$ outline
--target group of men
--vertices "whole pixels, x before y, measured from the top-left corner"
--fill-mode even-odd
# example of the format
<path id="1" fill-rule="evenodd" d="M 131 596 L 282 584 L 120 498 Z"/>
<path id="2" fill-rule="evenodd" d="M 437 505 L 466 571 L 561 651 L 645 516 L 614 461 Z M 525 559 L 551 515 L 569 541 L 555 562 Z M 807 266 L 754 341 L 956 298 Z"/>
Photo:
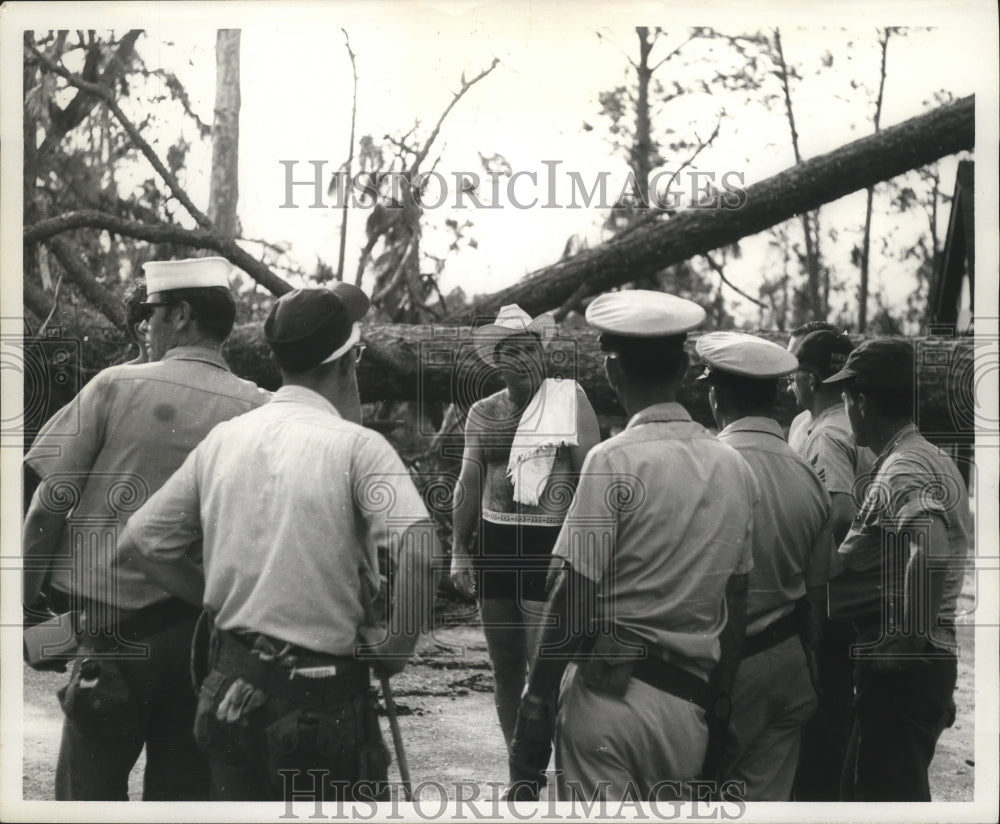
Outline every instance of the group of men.
<path id="1" fill-rule="evenodd" d="M 231 374 L 219 351 L 234 324 L 235 304 L 228 285 L 229 263 L 219 257 L 147 263 L 142 329 L 151 362 L 110 368 L 98 374 L 39 434 L 25 460 L 39 481 L 24 523 L 24 604 L 33 616 L 71 611 L 79 615 L 79 644 L 68 683 L 59 694 L 65 717 L 54 788 L 57 800 L 126 800 L 129 773 L 145 746 L 144 800 L 253 800 L 286 798 L 288 780 L 307 781 L 310 768 L 326 776 L 325 798 L 381 797 L 390 757 L 382 739 L 369 670 L 389 675 L 402 669 L 431 613 L 431 561 L 436 541 L 425 506 L 400 458 L 380 435 L 362 426 L 355 367 L 364 349 L 358 323 L 370 305 L 364 293 L 350 285 L 294 291 L 275 302 L 263 329 L 283 382 L 274 396 Z M 381 548 L 388 553 L 399 620 L 383 632 L 378 611 Z"/>
<path id="2" fill-rule="evenodd" d="M 540 633 L 509 748 L 512 800 L 538 797 L 554 749 L 557 798 L 690 799 L 692 781 L 736 782 L 746 800 L 930 800 L 926 776 L 938 736 L 948 723 L 956 672 L 954 629 L 948 623 L 960 588 L 969 527 L 968 498 L 955 466 L 921 437 L 913 424 L 913 351 L 904 340 L 876 338 L 857 347 L 838 329 L 797 329 L 789 348 L 742 333 L 708 333 L 696 340 L 718 436 L 694 421 L 677 399 L 690 365 L 684 341 L 706 316 L 697 304 L 661 292 L 625 291 L 599 296 L 587 307 L 587 321 L 600 332 L 607 379 L 629 417 L 624 431 L 590 449 L 553 554 Z M 400 458 L 382 436 L 362 426 L 356 371 L 368 298 L 350 285 L 293 291 L 275 301 L 263 329 L 283 384 L 273 396 L 232 375 L 219 352 L 235 318 L 224 259 L 146 263 L 147 293 L 140 313 L 150 361 L 105 369 L 45 426 L 24 460 L 39 481 L 24 523 L 24 605 L 33 614 L 75 612 L 80 646 L 59 699 L 66 714 L 56 776 L 56 799 L 127 799 L 128 774 L 145 746 L 144 800 L 278 800 L 320 776 L 325 798 L 385 799 L 389 755 L 381 736 L 370 675 L 400 672 L 431 619 L 439 548 L 426 508 Z M 787 440 L 772 412 L 785 379 L 803 411 Z"/>

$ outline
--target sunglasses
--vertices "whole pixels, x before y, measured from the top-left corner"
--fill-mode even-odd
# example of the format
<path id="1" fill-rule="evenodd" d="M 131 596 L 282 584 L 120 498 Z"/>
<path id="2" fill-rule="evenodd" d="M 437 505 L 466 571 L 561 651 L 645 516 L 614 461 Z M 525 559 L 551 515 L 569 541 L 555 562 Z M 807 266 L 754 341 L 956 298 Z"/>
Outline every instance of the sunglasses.
<path id="1" fill-rule="evenodd" d="M 166 302 L 144 302 L 139 305 L 139 313 L 142 321 L 149 321 L 153 314 L 156 308 L 163 307 L 168 307 L 174 304 Z"/>

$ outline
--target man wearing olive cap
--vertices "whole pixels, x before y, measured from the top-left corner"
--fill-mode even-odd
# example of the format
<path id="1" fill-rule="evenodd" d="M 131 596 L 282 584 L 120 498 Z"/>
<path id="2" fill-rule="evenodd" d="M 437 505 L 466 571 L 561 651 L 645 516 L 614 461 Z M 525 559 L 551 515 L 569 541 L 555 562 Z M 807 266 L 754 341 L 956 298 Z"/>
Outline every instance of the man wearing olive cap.
<path id="1" fill-rule="evenodd" d="M 402 670 L 429 615 L 433 591 L 429 564 L 436 542 L 425 506 L 401 460 L 382 436 L 362 427 L 355 366 L 362 352 L 359 321 L 368 309 L 368 298 L 353 286 L 339 283 L 332 289 L 300 289 L 277 299 L 265 323 L 265 333 L 284 382 L 268 405 L 216 428 L 131 521 L 121 543 L 156 582 L 214 617 L 207 676 L 201 686 L 194 736 L 211 761 L 212 798 L 218 800 L 276 800 L 307 792 L 329 799 L 384 798 L 388 763 L 369 680 L 370 661 L 386 676 Z M 378 631 L 373 599 L 379 581 L 378 549 L 387 550 L 394 573 L 395 608 L 387 635 Z M 198 542 L 203 545 L 204 574 L 196 563 Z"/>
<path id="2" fill-rule="evenodd" d="M 838 388 L 822 382 L 842 367 L 854 347 L 848 336 L 837 328 L 816 328 L 801 338 L 792 350 L 798 359 L 798 367 L 789 378 L 789 390 L 810 418 L 802 430 L 800 453 L 820 477 L 831 498 L 831 533 L 836 544 L 843 540 L 861 504 L 874 460 L 871 450 L 856 443 Z M 798 775 L 795 782 L 795 799 L 803 801 L 831 801 L 839 798 L 839 781 L 853 718 L 852 663 L 849 650 L 857 638 L 850 623 L 827 618 L 818 628 L 817 656 L 821 693 L 819 710 L 804 730 Z"/>
<path id="3" fill-rule="evenodd" d="M 849 354 L 844 367 L 825 382 L 842 390 L 846 412 L 859 445 L 870 447 L 877 456 L 866 498 L 838 552 L 846 572 L 830 582 L 831 613 L 848 609 L 858 629 L 854 674 L 855 717 L 843 773 L 842 801 L 930 801 L 928 771 L 940 733 L 954 721 L 953 693 L 957 676 L 957 651 L 954 622 L 958 595 L 961 590 L 971 525 L 969 503 L 964 481 L 951 459 L 921 436 L 914 424 L 914 352 L 911 344 L 903 339 L 881 338 L 866 341 Z"/>
<path id="4" fill-rule="evenodd" d="M 56 773 L 56 800 L 126 800 L 129 773 L 146 746 L 143 800 L 191 800 L 208 798 L 207 766 L 190 733 L 196 704 L 189 685 L 188 650 L 198 611 L 167 593 L 115 550 L 116 539 L 134 511 L 156 492 L 215 425 L 262 405 L 268 397 L 253 384 L 233 376 L 219 352 L 235 321 L 235 304 L 228 285 L 229 262 L 218 257 L 145 263 L 148 297 L 141 307 L 151 363 L 122 365 L 104 370 L 46 424 L 24 460 L 41 479 L 24 522 L 24 605 L 37 613 L 48 604 L 58 612 L 82 611 L 81 653 L 59 698 L 66 715 Z"/>
<path id="5" fill-rule="evenodd" d="M 675 400 L 689 361 L 684 349 L 685 334 L 702 323 L 705 311 L 692 302 L 658 292 L 637 290 L 603 295 L 592 302 L 585 316 L 600 333 L 608 380 L 630 418 L 625 431 L 591 449 L 553 554 L 564 562 L 548 595 L 539 650 L 520 707 L 511 754 L 511 770 L 528 786 L 543 781 L 553 721 L 548 714 L 549 700 L 561 682 L 558 718 L 554 721 L 558 798 L 673 799 L 689 794 L 685 783 L 700 776 L 708 744 L 709 676 L 714 670 L 723 683 L 731 679 L 731 642 L 742 634 L 747 574 L 751 567 L 752 512 L 759 495 L 752 471 L 736 451 L 718 441 Z M 567 665 L 568 655 L 580 662 Z"/>
<path id="6" fill-rule="evenodd" d="M 737 450 L 752 467 L 762 495 L 754 514 L 753 549 L 754 565 L 748 580 L 746 636 L 732 694 L 732 714 L 724 778 L 744 782 L 746 801 L 788 801 L 795 773 L 802 727 L 815 710 L 816 700 L 806 656 L 811 653 L 810 611 L 815 623 L 826 612 L 825 592 L 833 546 L 828 527 L 829 497 L 817 475 L 785 441 L 779 424 L 772 416 L 779 379 L 797 367 L 797 358 L 782 347 L 756 336 L 733 332 L 708 333 L 697 340 L 696 350 L 707 363 L 702 379 L 710 385 L 709 403 L 720 430 L 719 439 Z"/>

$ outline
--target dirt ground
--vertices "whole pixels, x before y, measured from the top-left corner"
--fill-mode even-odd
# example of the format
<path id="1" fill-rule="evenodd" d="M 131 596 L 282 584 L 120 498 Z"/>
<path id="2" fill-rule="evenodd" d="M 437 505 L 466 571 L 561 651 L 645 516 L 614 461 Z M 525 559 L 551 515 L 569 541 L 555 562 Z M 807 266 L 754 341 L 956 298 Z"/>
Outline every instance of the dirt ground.
<path id="1" fill-rule="evenodd" d="M 435 781 L 451 788 L 448 796 L 453 797 L 455 782 L 476 782 L 482 799 L 492 797 L 495 787 L 506 780 L 506 756 L 492 698 L 492 677 L 482 632 L 470 608 L 453 608 L 445 612 L 441 628 L 422 639 L 415 661 L 392 682 L 414 788 L 420 793 L 420 782 Z M 941 736 L 931 771 L 931 787 L 934 800 L 965 801 L 973 800 L 974 683 L 973 679 L 974 643 L 972 627 L 960 627 L 959 636 L 962 651 L 955 699 L 958 709 L 957 722 Z M 26 669 L 24 676 L 24 772 L 23 797 L 27 800 L 53 799 L 54 772 L 62 718 L 54 692 L 67 679 L 63 674 L 39 673 Z M 142 757 L 130 779 L 130 798 L 141 799 Z M 431 803 L 440 800 L 439 789 L 427 787 L 420 795 Z M 387 722 L 382 720 L 387 744 L 392 744 Z M 391 778 L 398 780 L 397 764 L 392 765 Z"/>

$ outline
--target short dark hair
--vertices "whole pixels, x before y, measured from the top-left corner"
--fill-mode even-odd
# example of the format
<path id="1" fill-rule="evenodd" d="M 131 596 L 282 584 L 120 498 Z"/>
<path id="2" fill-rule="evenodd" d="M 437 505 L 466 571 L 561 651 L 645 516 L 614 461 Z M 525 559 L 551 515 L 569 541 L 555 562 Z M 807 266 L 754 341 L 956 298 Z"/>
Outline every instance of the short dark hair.
<path id="1" fill-rule="evenodd" d="M 843 388 L 847 389 L 854 394 L 863 394 L 872 400 L 879 411 L 890 417 L 913 419 L 915 411 L 913 385 L 906 392 L 906 387 L 877 385 L 869 381 L 865 382 L 855 377 L 845 382 Z"/>
<path id="2" fill-rule="evenodd" d="M 713 369 L 708 379 L 709 383 L 726 390 L 727 397 L 734 410 L 743 416 L 754 415 L 770 415 L 777 400 L 778 378 L 751 378 Z"/>
<path id="3" fill-rule="evenodd" d="M 122 296 L 122 304 L 124 309 L 127 335 L 135 342 L 140 342 L 140 338 L 135 332 L 135 327 L 147 317 L 141 305 L 147 298 L 147 294 L 145 280 L 140 278 L 130 283 L 126 288 Z"/>
<path id="4" fill-rule="evenodd" d="M 839 333 L 844 331 L 833 324 L 826 321 L 810 321 L 794 329 L 790 332 L 790 336 L 795 337 L 802 337 L 816 331 L 831 331 Z"/>
<path id="5" fill-rule="evenodd" d="M 191 308 L 194 319 L 201 331 L 220 342 L 226 340 L 233 328 L 236 310 L 235 301 L 230 290 L 225 287 L 206 287 L 200 288 L 171 290 L 163 292 L 165 302 L 172 304 L 187 302 Z"/>
<path id="6" fill-rule="evenodd" d="M 602 351 L 615 355 L 623 371 L 629 377 L 637 380 L 662 381 L 675 376 L 679 372 L 687 357 L 684 348 L 685 335 L 677 335 L 661 337 L 637 338 L 606 333 L 599 336 Z"/>

